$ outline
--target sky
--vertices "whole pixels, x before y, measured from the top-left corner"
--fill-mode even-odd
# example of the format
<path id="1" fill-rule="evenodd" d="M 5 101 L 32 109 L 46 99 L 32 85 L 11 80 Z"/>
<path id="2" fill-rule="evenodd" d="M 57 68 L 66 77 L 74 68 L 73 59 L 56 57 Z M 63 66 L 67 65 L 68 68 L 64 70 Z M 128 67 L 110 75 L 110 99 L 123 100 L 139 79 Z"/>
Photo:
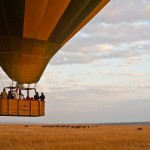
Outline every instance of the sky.
<path id="1" fill-rule="evenodd" d="M 50 61 L 37 85 L 37 90 L 44 92 L 46 99 L 45 117 L 36 117 L 32 118 L 26 117 L 0 117 L 0 123 L 7 122 L 16 123 L 96 123 L 127 122 L 137 122 L 150 121 L 150 68 L 149 70 L 150 62 L 150 36 L 149 32 L 150 28 L 150 0 L 111 0 L 103 9 L 100 13 L 99 13 L 62 48 L 59 51 Z M 10 84 L 10 79 L 3 81 Z M 2 76 L 7 76 L 1 71 L 0 71 Z M 2 91 L 2 83 L 0 83 L 1 89 Z"/>

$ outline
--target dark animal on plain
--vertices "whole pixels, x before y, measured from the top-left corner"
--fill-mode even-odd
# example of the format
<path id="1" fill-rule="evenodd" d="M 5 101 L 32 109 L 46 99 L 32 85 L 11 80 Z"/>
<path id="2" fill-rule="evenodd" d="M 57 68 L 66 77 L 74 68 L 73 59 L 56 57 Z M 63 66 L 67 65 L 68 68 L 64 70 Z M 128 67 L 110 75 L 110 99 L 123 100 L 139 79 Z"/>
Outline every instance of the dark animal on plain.
<path id="1" fill-rule="evenodd" d="M 138 128 L 136 129 L 138 130 L 142 130 L 144 129 L 140 127 Z"/>

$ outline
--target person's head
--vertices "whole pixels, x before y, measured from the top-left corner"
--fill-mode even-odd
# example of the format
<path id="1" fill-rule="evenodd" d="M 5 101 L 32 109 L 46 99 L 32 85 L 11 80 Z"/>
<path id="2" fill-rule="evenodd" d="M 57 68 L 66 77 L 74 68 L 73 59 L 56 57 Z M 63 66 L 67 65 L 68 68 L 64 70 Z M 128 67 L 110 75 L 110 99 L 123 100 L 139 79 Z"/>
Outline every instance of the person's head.
<path id="1" fill-rule="evenodd" d="M 36 92 L 36 95 L 38 95 L 38 92 Z"/>
<path id="2" fill-rule="evenodd" d="M 2 90 L 5 91 L 5 88 Z"/>
<path id="3" fill-rule="evenodd" d="M 43 92 L 40 94 L 43 95 Z"/>

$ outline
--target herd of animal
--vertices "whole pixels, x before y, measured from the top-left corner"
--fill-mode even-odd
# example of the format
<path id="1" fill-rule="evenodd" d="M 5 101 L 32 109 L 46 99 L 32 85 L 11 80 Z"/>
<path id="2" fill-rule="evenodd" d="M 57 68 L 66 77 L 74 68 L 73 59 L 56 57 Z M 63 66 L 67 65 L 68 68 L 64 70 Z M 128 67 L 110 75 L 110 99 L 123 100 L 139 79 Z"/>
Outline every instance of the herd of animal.
<path id="1" fill-rule="evenodd" d="M 43 125 L 40 127 L 47 127 L 54 128 L 52 127 L 63 128 L 85 128 L 98 127 L 98 126 L 84 125 Z"/>

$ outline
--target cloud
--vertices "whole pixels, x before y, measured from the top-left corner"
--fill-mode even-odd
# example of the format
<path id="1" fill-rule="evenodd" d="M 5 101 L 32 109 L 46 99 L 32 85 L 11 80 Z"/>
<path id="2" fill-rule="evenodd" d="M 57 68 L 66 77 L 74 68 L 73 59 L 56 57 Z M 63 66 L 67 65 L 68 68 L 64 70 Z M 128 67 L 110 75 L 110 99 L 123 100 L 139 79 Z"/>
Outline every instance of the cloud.
<path id="1" fill-rule="evenodd" d="M 137 73 L 139 72 L 135 73 L 129 73 L 123 72 L 125 73 L 121 72 L 119 73 L 107 71 L 105 70 L 101 71 L 99 71 L 99 74 L 103 75 L 101 74 L 105 75 L 118 76 L 122 76 L 133 77 L 133 78 L 138 77 L 142 77 L 145 75 L 142 73 Z"/>
<path id="2" fill-rule="evenodd" d="M 98 85 L 100 86 L 92 85 L 87 86 L 82 85 L 82 87 L 78 88 L 77 87 L 67 88 L 65 86 L 60 88 L 59 87 L 51 88 L 49 92 L 47 94 L 49 100 L 50 98 L 53 103 L 60 103 L 68 105 L 89 104 L 95 105 L 94 104 L 94 103 L 97 104 L 105 103 L 107 102 L 111 102 L 113 105 L 113 102 L 121 101 L 126 100 L 124 101 L 129 101 L 135 99 L 143 100 L 142 99 L 142 94 L 144 89 L 148 87 L 141 87 L 133 88 L 132 86 L 116 85 Z M 145 99 L 147 96 L 147 94 L 145 94 Z M 54 89 L 56 90 L 53 90 Z"/>
<path id="3" fill-rule="evenodd" d="M 149 55 L 150 45 L 150 35 L 149 37 L 150 19 L 149 13 L 150 5 L 150 1 L 146 0 L 141 0 L 125 1 L 123 2 L 119 0 L 112 0 L 101 12 L 78 33 L 58 52 L 50 62 L 52 65 L 71 64 L 77 63 L 78 64 L 87 64 L 92 63 L 97 60 L 108 59 L 126 59 L 126 62 L 131 60 L 133 64 L 141 60 L 142 55 Z M 136 58 L 138 59 L 131 59 Z"/>
<path id="4" fill-rule="evenodd" d="M 91 52 L 87 53 L 81 52 L 63 52 L 65 51 L 59 52 L 59 54 L 55 56 L 55 57 L 50 63 L 51 65 L 55 65 L 72 64 L 87 64 L 92 63 L 97 60 L 102 61 L 100 60 L 107 59 L 122 59 L 129 63 L 131 63 L 133 64 L 141 60 L 142 56 L 147 55 L 149 55 L 149 51 L 147 50 L 135 49 L 130 48 L 130 45 L 128 48 L 130 49 L 126 50 L 125 51 L 126 47 L 122 46 L 118 47 L 115 47 L 119 50 L 111 49 L 112 50 L 108 49 L 113 47 L 105 45 L 104 49 L 103 47 L 102 49 L 103 45 L 97 45 L 92 48 L 96 49 L 94 50 L 91 49 Z M 100 47 L 100 51 L 99 49 Z M 97 49 L 97 51 L 95 50 Z"/>
<path id="5" fill-rule="evenodd" d="M 135 0 L 129 1 L 131 0 L 125 1 L 115 0 L 111 0 L 110 2 L 97 17 L 95 21 L 101 20 L 99 21 L 103 22 L 112 23 L 129 22 L 133 23 L 131 22 L 147 21 L 147 19 L 150 19 L 149 11 L 150 9 L 150 1 L 148 0 Z"/>

